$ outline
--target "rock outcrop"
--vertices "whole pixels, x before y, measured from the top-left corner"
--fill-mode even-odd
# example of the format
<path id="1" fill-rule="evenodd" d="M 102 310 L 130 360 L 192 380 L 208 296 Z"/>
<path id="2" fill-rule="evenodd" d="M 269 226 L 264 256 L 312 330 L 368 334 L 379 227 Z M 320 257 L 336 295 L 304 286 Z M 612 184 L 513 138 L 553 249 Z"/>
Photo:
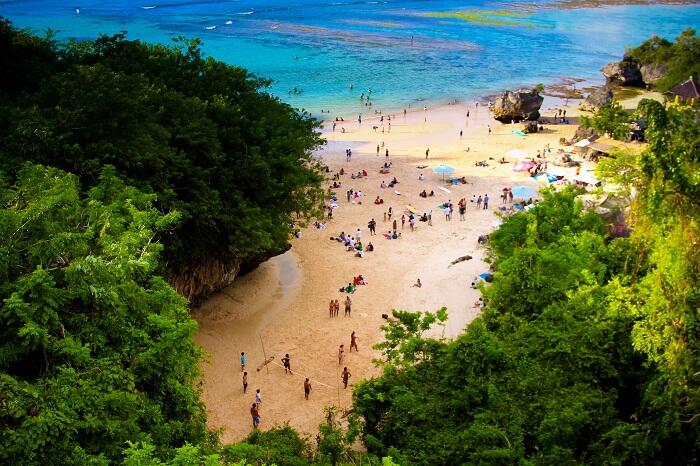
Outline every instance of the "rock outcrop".
<path id="1" fill-rule="evenodd" d="M 594 129 L 583 126 L 578 126 L 578 127 L 570 143 L 573 144 L 584 139 L 587 139 L 596 134 Z"/>
<path id="2" fill-rule="evenodd" d="M 543 101 L 543 97 L 533 90 L 522 89 L 514 91 L 506 91 L 496 98 L 493 106 L 491 110 L 494 118 L 499 121 L 505 123 L 509 123 L 513 121 L 518 122 L 525 120 L 538 120 L 540 116 L 539 110 Z"/>
<path id="3" fill-rule="evenodd" d="M 189 300 L 192 305 L 196 306 L 200 304 L 208 297 L 232 284 L 237 277 L 253 270 L 259 265 L 272 257 L 284 253 L 292 246 L 288 245 L 286 249 L 257 256 L 243 261 L 239 258 L 229 254 L 225 254 L 188 267 L 169 276 L 169 282 L 176 290 L 180 294 Z"/>
<path id="4" fill-rule="evenodd" d="M 539 129 L 537 121 L 525 121 L 524 124 L 522 131 L 529 134 L 533 133 L 537 133 Z"/>
<path id="5" fill-rule="evenodd" d="M 643 82 L 648 85 L 652 85 L 665 76 L 668 72 L 668 67 L 663 64 L 649 64 L 640 66 L 640 72 Z"/>
<path id="6" fill-rule="evenodd" d="M 607 87 L 602 87 L 593 91 L 584 101 L 581 105 L 582 109 L 594 111 L 600 108 L 609 103 L 613 101 L 613 94 L 612 90 Z"/>
<path id="7" fill-rule="evenodd" d="M 634 60 L 626 56 L 621 62 L 616 62 L 610 63 L 603 67 L 601 70 L 606 79 L 608 85 L 631 86 L 643 86 L 644 84 L 639 64 Z"/>

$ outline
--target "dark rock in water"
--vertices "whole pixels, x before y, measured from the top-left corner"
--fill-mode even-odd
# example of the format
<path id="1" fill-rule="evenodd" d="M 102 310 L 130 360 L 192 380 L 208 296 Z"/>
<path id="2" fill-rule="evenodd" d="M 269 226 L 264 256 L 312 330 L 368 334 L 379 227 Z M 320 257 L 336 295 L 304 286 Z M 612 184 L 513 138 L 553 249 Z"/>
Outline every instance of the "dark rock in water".
<path id="1" fill-rule="evenodd" d="M 537 133 L 539 128 L 538 125 L 537 121 L 525 121 L 524 124 L 522 131 L 525 133 Z"/>
<path id="2" fill-rule="evenodd" d="M 640 70 L 639 64 L 634 60 L 626 56 L 621 62 L 616 62 L 610 63 L 605 66 L 601 70 L 606 79 L 608 85 L 627 86 L 643 86 L 644 84 Z"/>
<path id="3" fill-rule="evenodd" d="M 648 64 L 640 66 L 640 71 L 642 79 L 646 84 L 653 84 L 665 76 L 668 72 L 668 67 L 663 64 Z"/>
<path id="4" fill-rule="evenodd" d="M 495 119 L 503 123 L 518 122 L 525 120 L 538 120 L 540 116 L 539 110 L 543 101 L 545 99 L 536 92 L 532 90 L 521 89 L 514 91 L 506 91 L 496 98 L 493 106 L 491 110 Z"/>
<path id="5" fill-rule="evenodd" d="M 586 98 L 584 102 L 581 106 L 584 109 L 594 111 L 598 109 L 609 103 L 613 101 L 613 92 L 607 87 L 602 87 L 595 90 Z"/>

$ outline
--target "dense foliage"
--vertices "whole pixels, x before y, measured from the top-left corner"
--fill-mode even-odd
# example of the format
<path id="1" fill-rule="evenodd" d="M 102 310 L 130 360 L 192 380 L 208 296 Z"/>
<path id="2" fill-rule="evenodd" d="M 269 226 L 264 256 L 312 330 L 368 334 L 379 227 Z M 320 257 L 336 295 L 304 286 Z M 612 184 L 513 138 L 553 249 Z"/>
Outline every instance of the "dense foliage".
<path id="1" fill-rule="evenodd" d="M 633 120 L 633 116 L 625 110 L 622 107 L 618 102 L 613 100 L 600 108 L 591 116 L 582 115 L 580 118 L 581 125 L 587 128 L 591 128 L 602 134 L 606 134 L 614 139 L 623 140 L 628 136 L 630 130 L 628 123 Z"/>
<path id="2" fill-rule="evenodd" d="M 104 36 L 94 41 L 61 43 L 14 29 L 9 22 L 0 20 L 0 159 L 0 170 L 12 179 L 24 160 L 60 168 L 77 175 L 84 190 L 96 184 L 103 165 L 111 164 L 123 180 L 145 192 L 155 192 L 154 205 L 165 211 L 176 210 L 182 214 L 182 223 L 163 239 L 167 272 L 178 273 L 215 258 L 235 258 L 243 261 L 286 248 L 293 215 L 313 214 L 318 207 L 321 175 L 309 151 L 320 144 L 316 121 L 296 111 L 264 91 L 269 82 L 249 74 L 246 70 L 203 57 L 196 41 L 179 40 L 171 47 L 126 40 L 124 35 Z"/>
<path id="3" fill-rule="evenodd" d="M 0 464 L 106 464 L 121 457 L 127 441 L 149 441 L 160 455 L 168 458 L 171 449 L 187 441 L 207 444 L 203 407 L 194 385 L 200 353 L 192 339 L 197 326 L 189 316 L 185 301 L 163 279 L 154 274 L 162 246 L 152 240 L 155 236 L 175 228 L 180 215 L 173 213 L 162 215 L 153 206 L 154 196 L 125 185 L 110 168 L 103 170 L 96 185 L 83 196 L 76 176 L 38 165 L 24 165 L 14 186 L 0 186 Z"/>
<path id="4" fill-rule="evenodd" d="M 658 102 L 644 101 L 639 110 L 649 122 L 649 145 L 640 158 L 625 157 L 612 161 L 606 171 L 638 192 L 627 219 L 635 229 L 629 238 L 609 238 L 598 215 L 584 210 L 573 189 L 544 194 L 545 199 L 535 209 L 508 218 L 489 240 L 496 278 L 484 291 L 488 305 L 461 337 L 449 342 L 425 338 L 416 333 L 423 319 L 434 323 L 436 315 L 419 316 L 395 311 L 396 322 L 386 325 L 387 342 L 379 347 L 387 357 L 383 376 L 361 383 L 354 392 L 356 410 L 366 421 L 365 443 L 372 451 L 397 457 L 400 464 L 697 464 L 700 451 L 700 328 L 699 181 L 700 128 L 697 113 L 691 109 L 664 108 Z"/>
<path id="5" fill-rule="evenodd" d="M 667 73 L 654 85 L 663 92 L 688 79 L 691 75 L 696 77 L 700 76 L 700 38 L 695 35 L 695 31 L 689 28 L 684 31 L 672 42 L 658 36 L 654 36 L 637 47 L 627 50 L 626 54 L 641 64 L 661 64 L 667 67 Z"/>

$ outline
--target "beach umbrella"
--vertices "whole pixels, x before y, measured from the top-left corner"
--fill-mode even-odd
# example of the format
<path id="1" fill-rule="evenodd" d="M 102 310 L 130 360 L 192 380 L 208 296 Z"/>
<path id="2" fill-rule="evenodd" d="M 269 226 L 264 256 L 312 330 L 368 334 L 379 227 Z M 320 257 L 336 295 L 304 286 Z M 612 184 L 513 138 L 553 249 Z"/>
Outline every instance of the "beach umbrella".
<path id="1" fill-rule="evenodd" d="M 447 165 L 442 165 L 442 164 L 433 168 L 433 172 L 435 173 L 442 174 L 443 176 L 443 181 L 444 179 L 444 175 L 453 173 L 456 170 L 452 167 Z"/>
<path id="2" fill-rule="evenodd" d="M 557 181 L 557 177 L 548 173 L 542 173 L 535 176 L 534 179 L 539 182 L 546 183 L 552 183 Z"/>
<path id="3" fill-rule="evenodd" d="M 526 172 L 530 170 L 531 168 L 535 166 L 535 163 L 531 161 L 520 161 L 522 162 L 518 162 L 513 168 L 513 171 L 518 172 Z"/>
<path id="4" fill-rule="evenodd" d="M 521 149 L 510 149 L 506 154 L 506 156 L 513 158 L 522 158 L 527 156 L 527 152 Z"/>
<path id="5" fill-rule="evenodd" d="M 511 188 L 511 192 L 513 193 L 514 198 L 520 198 L 522 199 L 532 197 L 536 195 L 536 191 L 534 188 L 527 186 L 516 186 Z"/>

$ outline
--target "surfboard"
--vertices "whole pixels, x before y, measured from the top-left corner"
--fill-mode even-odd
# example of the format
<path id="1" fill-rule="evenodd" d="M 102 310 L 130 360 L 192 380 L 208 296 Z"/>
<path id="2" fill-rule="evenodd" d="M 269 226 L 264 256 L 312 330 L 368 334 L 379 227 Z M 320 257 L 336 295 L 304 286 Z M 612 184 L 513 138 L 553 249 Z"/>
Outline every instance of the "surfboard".
<path id="1" fill-rule="evenodd" d="M 438 187 L 438 188 L 447 193 L 451 193 L 452 192 L 448 189 L 444 187 L 440 187 L 442 186 Z"/>

